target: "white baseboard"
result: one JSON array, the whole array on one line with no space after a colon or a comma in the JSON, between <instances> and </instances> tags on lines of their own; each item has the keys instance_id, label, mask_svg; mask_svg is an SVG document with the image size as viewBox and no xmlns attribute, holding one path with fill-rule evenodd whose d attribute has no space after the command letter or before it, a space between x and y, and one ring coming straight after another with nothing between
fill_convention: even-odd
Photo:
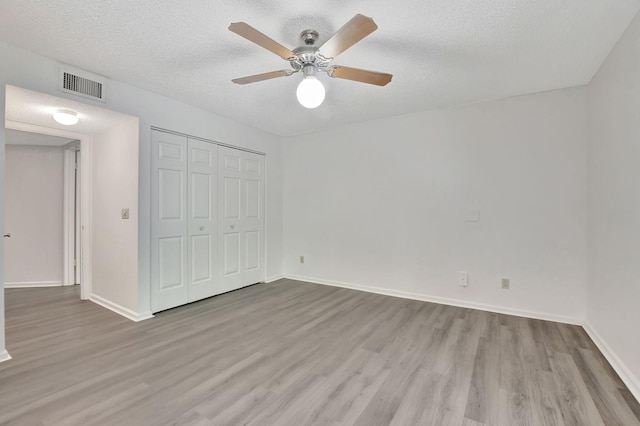
<instances>
[{"instance_id":1,"label":"white baseboard","mask_svg":"<svg viewBox=\"0 0 640 426\"><path fill-rule=\"evenodd\" d=\"M145 320L150 319L154 317L153 313L151 311L147 311L145 312L139 313L134 321L139 322Z\"/></svg>"},{"instance_id":2,"label":"white baseboard","mask_svg":"<svg viewBox=\"0 0 640 426\"><path fill-rule=\"evenodd\" d=\"M0 350L0 362L7 361L11 359L13 359L12 358L6 350L2 350L1 352Z\"/></svg>"},{"instance_id":3,"label":"white baseboard","mask_svg":"<svg viewBox=\"0 0 640 426\"><path fill-rule=\"evenodd\" d=\"M91 301L99 305L131 320L137 322L152 318L154 317L150 311L141 313L137 313L131 310L113 302L94 294L92 294L89 299Z\"/></svg>"},{"instance_id":4,"label":"white baseboard","mask_svg":"<svg viewBox=\"0 0 640 426\"><path fill-rule=\"evenodd\" d=\"M64 285L61 281L34 281L32 282L5 282L4 285L5 288L27 288L48 287L56 287Z\"/></svg>"},{"instance_id":5,"label":"white baseboard","mask_svg":"<svg viewBox=\"0 0 640 426\"><path fill-rule=\"evenodd\" d=\"M587 320L583 326L584 329L607 360L637 400L640 401L640 379L634 375L624 362L619 358L615 352L598 333L592 325Z\"/></svg>"},{"instance_id":6,"label":"white baseboard","mask_svg":"<svg viewBox=\"0 0 640 426\"><path fill-rule=\"evenodd\" d=\"M417 293L408 292L399 290L375 287L358 284L300 276L290 275L285 275L285 278L332 286L357 290L384 295L429 302L453 306L480 310L503 314L544 320L575 325L584 325L584 318L579 318L534 311L530 311L500 306L490 305L455 299L446 298Z\"/></svg>"},{"instance_id":7,"label":"white baseboard","mask_svg":"<svg viewBox=\"0 0 640 426\"><path fill-rule=\"evenodd\" d=\"M265 280L265 283L269 283L285 278L283 275L278 275L276 276L267 277Z\"/></svg>"}]
</instances>

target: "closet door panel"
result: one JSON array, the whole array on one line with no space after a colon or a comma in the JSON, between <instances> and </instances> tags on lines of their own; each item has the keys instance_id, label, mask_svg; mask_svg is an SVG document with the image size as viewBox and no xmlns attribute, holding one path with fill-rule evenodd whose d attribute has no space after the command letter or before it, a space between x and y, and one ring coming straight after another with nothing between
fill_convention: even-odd
<instances>
[{"instance_id":1,"label":"closet door panel","mask_svg":"<svg viewBox=\"0 0 640 426\"><path fill-rule=\"evenodd\" d=\"M242 177L241 168L243 151L236 150L226 147L219 147L219 175L220 187L219 192L220 200L220 216L219 229L221 234L220 247L220 256L222 268L220 275L221 292L232 290L243 286L243 280L241 267L243 258L242 221Z\"/></svg>"},{"instance_id":2,"label":"closet door panel","mask_svg":"<svg viewBox=\"0 0 640 426\"><path fill-rule=\"evenodd\" d=\"M216 286L217 232L217 145L197 140L189 139L188 143L189 157L188 171L189 181L188 211L189 259L190 263L189 274L189 301L195 301L217 294Z\"/></svg>"},{"instance_id":3,"label":"closet door panel","mask_svg":"<svg viewBox=\"0 0 640 426\"><path fill-rule=\"evenodd\" d=\"M153 312L184 304L188 302L187 239L187 138L152 130L152 158L151 201L152 205L151 242L151 303Z\"/></svg>"},{"instance_id":4,"label":"closet door panel","mask_svg":"<svg viewBox=\"0 0 640 426\"><path fill-rule=\"evenodd\" d=\"M184 268L183 259L185 254L183 244L185 240L181 237L162 237L158 239L158 251L159 269L158 284L160 292L184 286Z\"/></svg>"},{"instance_id":5,"label":"closet door panel","mask_svg":"<svg viewBox=\"0 0 640 426\"><path fill-rule=\"evenodd\" d=\"M224 257L223 262L223 275L226 277L231 277L240 273L239 265L240 253L240 236L238 232L225 232L223 238Z\"/></svg>"},{"instance_id":6,"label":"closet door panel","mask_svg":"<svg viewBox=\"0 0 640 426\"><path fill-rule=\"evenodd\" d=\"M243 160L243 172L244 192L243 227L245 244L244 246L245 252L243 268L244 281L248 284L259 282L263 279L264 268L262 264L264 240L264 156L256 154L245 152Z\"/></svg>"},{"instance_id":7,"label":"closet door panel","mask_svg":"<svg viewBox=\"0 0 640 426\"><path fill-rule=\"evenodd\" d=\"M247 231L245 234L246 245L245 243L246 251L246 271L253 271L261 267L260 257L261 253L260 247L261 241L261 236L259 231Z\"/></svg>"},{"instance_id":8,"label":"closet door panel","mask_svg":"<svg viewBox=\"0 0 640 426\"><path fill-rule=\"evenodd\" d=\"M227 291L262 281L264 269L262 264L264 237L264 195L263 191L264 179L264 156L226 147L219 147L220 210L220 230L222 237L220 248L222 268L220 276L221 283Z\"/></svg>"}]
</instances>

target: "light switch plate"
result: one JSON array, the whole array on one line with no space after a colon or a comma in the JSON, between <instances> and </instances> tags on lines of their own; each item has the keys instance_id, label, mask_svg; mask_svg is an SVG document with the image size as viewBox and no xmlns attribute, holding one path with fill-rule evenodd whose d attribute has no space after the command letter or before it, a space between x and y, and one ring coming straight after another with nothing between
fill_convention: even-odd
<instances>
[{"instance_id":1,"label":"light switch plate","mask_svg":"<svg viewBox=\"0 0 640 426\"><path fill-rule=\"evenodd\" d=\"M129 219L129 210L128 208L124 208L123 210L122 208L121 215L122 219Z\"/></svg>"}]
</instances>

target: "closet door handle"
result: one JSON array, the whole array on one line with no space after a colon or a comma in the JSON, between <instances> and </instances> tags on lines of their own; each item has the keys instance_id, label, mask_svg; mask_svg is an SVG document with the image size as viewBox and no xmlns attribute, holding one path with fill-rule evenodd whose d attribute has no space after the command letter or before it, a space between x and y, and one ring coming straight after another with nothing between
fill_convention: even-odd
<instances>
[{"instance_id":1,"label":"closet door handle","mask_svg":"<svg viewBox=\"0 0 640 426\"><path fill-rule=\"evenodd\" d=\"M230 227L231 229L235 229L235 225L231 225Z\"/></svg>"},{"instance_id":2,"label":"closet door handle","mask_svg":"<svg viewBox=\"0 0 640 426\"><path fill-rule=\"evenodd\" d=\"M10 238L11 236L11 234L9 233L5 234L2 236L5 238Z\"/></svg>"},{"instance_id":3,"label":"closet door handle","mask_svg":"<svg viewBox=\"0 0 640 426\"><path fill-rule=\"evenodd\" d=\"M202 231L204 230L204 226L200 226L199 228L201 232Z\"/></svg>"}]
</instances>

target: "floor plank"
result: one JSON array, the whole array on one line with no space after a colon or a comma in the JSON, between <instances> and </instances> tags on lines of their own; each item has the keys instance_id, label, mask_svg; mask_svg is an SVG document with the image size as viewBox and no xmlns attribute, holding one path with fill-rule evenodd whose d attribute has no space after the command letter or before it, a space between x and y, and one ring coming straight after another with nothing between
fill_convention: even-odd
<instances>
[{"instance_id":1,"label":"floor plank","mask_svg":"<svg viewBox=\"0 0 640 426\"><path fill-rule=\"evenodd\" d=\"M79 300L79 288L6 289L7 348L14 359L0 364L0 424L5 425L257 425L526 425L640 425L640 406L581 327L397 298L282 279L273 283L253 286L157 314L156 318L135 324L93 303Z\"/></svg>"}]
</instances>

